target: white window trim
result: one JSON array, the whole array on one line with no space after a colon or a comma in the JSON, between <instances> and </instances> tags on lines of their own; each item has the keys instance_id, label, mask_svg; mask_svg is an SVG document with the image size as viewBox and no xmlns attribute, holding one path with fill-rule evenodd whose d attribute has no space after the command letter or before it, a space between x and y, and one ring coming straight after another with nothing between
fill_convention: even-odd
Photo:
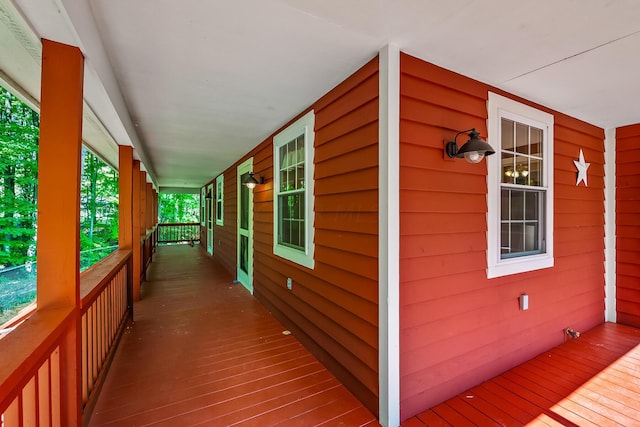
<instances>
[{"instance_id":1,"label":"white window trim","mask_svg":"<svg viewBox=\"0 0 640 427\"><path fill-rule=\"evenodd\" d=\"M206 187L201 188L200 210L201 222L201 226L206 226L206 213L205 209L206 195Z\"/></svg>"},{"instance_id":2,"label":"white window trim","mask_svg":"<svg viewBox=\"0 0 640 427\"><path fill-rule=\"evenodd\" d=\"M216 219L215 220L216 225L220 226L224 226L224 175L222 174L216 178L216 187L215 204L214 202ZM218 205L218 201L221 201L222 209L218 213ZM218 214L220 214L218 219Z\"/></svg>"},{"instance_id":3,"label":"white window trim","mask_svg":"<svg viewBox=\"0 0 640 427\"><path fill-rule=\"evenodd\" d=\"M554 150L554 119L553 115L494 93L489 92L488 107L488 126L489 144L496 149L496 155L487 157L488 174L487 179L488 186L487 239L487 278L493 278L551 267L554 265L554 244L553 240L554 222L554 184L553 180L554 170L553 162ZM545 131L545 140L543 146L543 182L546 189L545 235L546 243L546 253L505 259L500 259L500 169L500 150L501 146L500 135L500 120L503 117L537 127Z\"/></svg>"},{"instance_id":4,"label":"white window trim","mask_svg":"<svg viewBox=\"0 0 640 427\"><path fill-rule=\"evenodd\" d=\"M314 137L315 115L313 109L294 123L278 134L273 139L274 190L273 195L273 207L274 211L273 224L273 250L274 254L310 269L314 268L314 253L315 247L314 238ZM305 250L302 251L278 244L278 199L280 184L279 163L278 148L304 133L305 139Z\"/></svg>"}]
</instances>

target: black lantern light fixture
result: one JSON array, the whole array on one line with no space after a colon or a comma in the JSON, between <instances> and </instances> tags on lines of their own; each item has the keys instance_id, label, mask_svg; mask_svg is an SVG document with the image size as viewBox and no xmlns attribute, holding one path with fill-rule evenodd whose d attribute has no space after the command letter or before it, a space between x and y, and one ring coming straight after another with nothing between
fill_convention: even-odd
<instances>
[{"instance_id":1,"label":"black lantern light fixture","mask_svg":"<svg viewBox=\"0 0 640 427\"><path fill-rule=\"evenodd\" d=\"M494 154L495 152L491 146L485 141L480 138L478 133L475 128L474 128L457 133L453 141L447 142L445 150L448 157L453 158L465 158L466 161L470 163L479 163L486 156ZM458 149L456 140L458 136L468 132L468 133L470 139Z\"/></svg>"},{"instance_id":2,"label":"black lantern light fixture","mask_svg":"<svg viewBox=\"0 0 640 427\"><path fill-rule=\"evenodd\" d=\"M212 198L212 191L210 190L206 193L205 198L207 200L211 200Z\"/></svg>"},{"instance_id":3,"label":"black lantern light fixture","mask_svg":"<svg viewBox=\"0 0 640 427\"><path fill-rule=\"evenodd\" d=\"M248 187L249 189L253 189L256 185L259 185L264 184L264 177L260 176L259 180L254 177L254 173L249 171L249 175L244 179L242 183Z\"/></svg>"}]
</instances>

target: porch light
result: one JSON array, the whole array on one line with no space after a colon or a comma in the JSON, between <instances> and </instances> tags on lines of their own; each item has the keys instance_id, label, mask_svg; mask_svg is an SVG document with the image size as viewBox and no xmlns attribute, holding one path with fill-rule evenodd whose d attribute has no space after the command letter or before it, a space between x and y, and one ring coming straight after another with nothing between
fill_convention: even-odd
<instances>
[{"instance_id":1,"label":"porch light","mask_svg":"<svg viewBox=\"0 0 640 427\"><path fill-rule=\"evenodd\" d=\"M455 135L454 141L447 142L445 149L447 156L451 158L465 158L466 161L473 164L478 163L486 156L494 154L495 152L491 146L485 141L479 138L479 133L473 128L468 130L462 131ZM458 136L469 131L469 140L459 148L456 141Z\"/></svg>"},{"instance_id":2,"label":"porch light","mask_svg":"<svg viewBox=\"0 0 640 427\"><path fill-rule=\"evenodd\" d=\"M254 173L249 171L249 175L244 179L242 183L248 187L249 189L253 189L256 185L259 185L264 184L264 177L262 176L261 175L259 180L254 177Z\"/></svg>"},{"instance_id":3,"label":"porch light","mask_svg":"<svg viewBox=\"0 0 640 427\"><path fill-rule=\"evenodd\" d=\"M207 200L211 200L212 198L212 194L211 190L209 190L206 195L205 198Z\"/></svg>"}]
</instances>

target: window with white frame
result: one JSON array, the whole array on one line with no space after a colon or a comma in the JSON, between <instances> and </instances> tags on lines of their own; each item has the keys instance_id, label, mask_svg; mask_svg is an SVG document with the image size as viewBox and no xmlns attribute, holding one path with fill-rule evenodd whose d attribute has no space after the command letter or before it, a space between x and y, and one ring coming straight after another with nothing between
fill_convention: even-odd
<instances>
[{"instance_id":1,"label":"window with white frame","mask_svg":"<svg viewBox=\"0 0 640 427\"><path fill-rule=\"evenodd\" d=\"M313 183L314 128L315 118L314 111L311 111L274 137L274 254L309 268L314 268L314 200Z\"/></svg>"},{"instance_id":2,"label":"window with white frame","mask_svg":"<svg viewBox=\"0 0 640 427\"><path fill-rule=\"evenodd\" d=\"M496 149L496 155L488 157L488 241L487 258L488 264L487 277L492 278L550 267L554 265L553 250L553 132L554 120L553 115L493 93L489 93L488 110L489 143Z\"/></svg>"},{"instance_id":3,"label":"window with white frame","mask_svg":"<svg viewBox=\"0 0 640 427\"><path fill-rule=\"evenodd\" d=\"M200 198L201 204L201 213L200 217L202 226L205 226L206 222L205 212L206 192L206 187L201 188L201 200Z\"/></svg>"},{"instance_id":4,"label":"window with white frame","mask_svg":"<svg viewBox=\"0 0 640 427\"><path fill-rule=\"evenodd\" d=\"M224 220L224 200L223 196L224 192L224 175L222 174L216 178L216 193L215 197L216 203L216 224L220 226L224 225L223 218Z\"/></svg>"}]
</instances>

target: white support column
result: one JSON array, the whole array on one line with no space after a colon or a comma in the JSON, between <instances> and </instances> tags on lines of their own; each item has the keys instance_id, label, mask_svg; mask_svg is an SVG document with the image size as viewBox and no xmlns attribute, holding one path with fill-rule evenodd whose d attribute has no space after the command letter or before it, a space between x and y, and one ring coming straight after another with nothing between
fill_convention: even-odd
<instances>
[{"instance_id":1,"label":"white support column","mask_svg":"<svg viewBox=\"0 0 640 427\"><path fill-rule=\"evenodd\" d=\"M380 51L379 58L379 403L380 423L386 427L394 427L400 425L400 409L399 294L399 231L399 115L400 93L400 55L398 47L394 45L388 45Z\"/></svg>"},{"instance_id":2,"label":"white support column","mask_svg":"<svg viewBox=\"0 0 640 427\"><path fill-rule=\"evenodd\" d=\"M605 129L605 320L609 322L617 322L616 294L616 128Z\"/></svg>"}]
</instances>

